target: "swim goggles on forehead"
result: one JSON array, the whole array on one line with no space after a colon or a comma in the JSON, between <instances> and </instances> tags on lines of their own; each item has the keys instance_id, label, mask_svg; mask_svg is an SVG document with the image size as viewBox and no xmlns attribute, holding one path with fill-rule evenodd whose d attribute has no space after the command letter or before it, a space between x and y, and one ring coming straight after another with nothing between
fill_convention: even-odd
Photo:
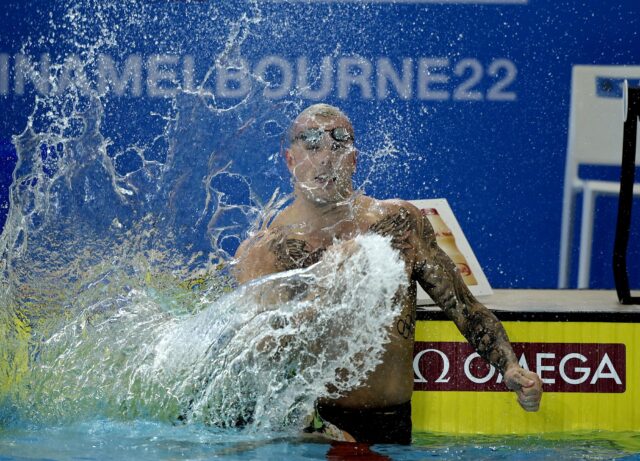
<instances>
[{"instance_id":1,"label":"swim goggles on forehead","mask_svg":"<svg viewBox=\"0 0 640 461\"><path fill-rule=\"evenodd\" d=\"M342 127L337 127L332 129L312 128L304 130L299 133L294 137L294 141L301 140L307 149L317 149L320 145L323 136L327 133L331 136L332 140L344 145L353 142L354 138L346 128Z\"/></svg>"}]
</instances>

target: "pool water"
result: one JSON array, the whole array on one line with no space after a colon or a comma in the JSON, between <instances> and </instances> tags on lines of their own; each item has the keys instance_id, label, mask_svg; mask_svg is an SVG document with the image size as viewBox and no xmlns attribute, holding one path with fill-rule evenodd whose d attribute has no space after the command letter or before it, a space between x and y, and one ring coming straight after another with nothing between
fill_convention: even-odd
<instances>
[{"instance_id":1,"label":"pool water","mask_svg":"<svg viewBox=\"0 0 640 461\"><path fill-rule=\"evenodd\" d=\"M238 430L213 428L195 424L179 425L139 420L134 421L94 420L63 426L6 427L0 430L0 460L120 460L133 459L137 461L185 459L264 460L421 460L429 459L460 460L468 459L515 460L579 460L640 459L640 436L636 434L599 433L566 435L555 437L529 436L504 436L498 437L415 434L412 446L380 445L369 447L358 444L332 444L327 441L306 439L299 436L282 433L247 433Z\"/></svg>"}]
</instances>

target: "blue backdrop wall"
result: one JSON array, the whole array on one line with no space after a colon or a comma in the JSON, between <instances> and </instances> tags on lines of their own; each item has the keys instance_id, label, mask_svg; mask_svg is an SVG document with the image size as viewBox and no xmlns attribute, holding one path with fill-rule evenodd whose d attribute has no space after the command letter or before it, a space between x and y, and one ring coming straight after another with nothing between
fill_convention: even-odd
<instances>
[{"instance_id":1,"label":"blue backdrop wall","mask_svg":"<svg viewBox=\"0 0 640 461\"><path fill-rule=\"evenodd\" d=\"M232 107L250 92L256 75L266 83L262 96L277 108L291 103L296 109L320 100L340 106L353 119L363 165L356 182L377 198L442 198L448 199L493 287L556 287L569 109L571 67L576 64L640 64L640 2L632 0L614 2L554 0L414 1L385 2L285 1L230 2L219 7L212 1L140 1L116 2L112 9L123 24L87 20L98 3L4 2L0 13L0 225L9 209L8 190L17 155L11 137L24 130L39 93L46 91L42 80L21 77L20 68L28 60L38 65L65 63L74 52L61 24L73 23L77 7L83 22L75 26L85 40L114 32L125 38L103 48L102 65L86 71L91 85L100 85L109 71L123 84L111 86L111 96L118 101L119 110L106 115L103 125L115 147L154 131L151 121L130 115L142 108L148 113L181 90L206 87L218 105ZM617 199L600 198L597 205L591 284L596 287L613 287L611 260ZM629 261L631 285L640 288L640 204L636 201ZM277 154L284 124L274 122L269 145L257 144L246 148L266 157ZM282 182L282 164L272 180L266 175L253 179L254 187L265 196ZM585 172L596 177L618 179L616 169L592 168ZM242 168L251 169L251 159L233 158ZM210 130L239 129L229 122ZM210 75L213 62L223 63L214 74ZM385 169L374 166L384 161Z\"/></svg>"}]
</instances>

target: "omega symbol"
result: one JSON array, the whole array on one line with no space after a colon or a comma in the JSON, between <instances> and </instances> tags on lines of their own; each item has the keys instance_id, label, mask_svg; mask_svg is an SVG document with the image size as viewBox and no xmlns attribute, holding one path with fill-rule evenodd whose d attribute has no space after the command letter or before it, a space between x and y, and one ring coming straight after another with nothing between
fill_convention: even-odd
<instances>
[{"instance_id":1,"label":"omega symbol","mask_svg":"<svg viewBox=\"0 0 640 461\"><path fill-rule=\"evenodd\" d=\"M450 367L450 363L448 358L446 354L440 350L436 349L425 349L416 354L413 361L413 366L416 379L414 379L414 382L421 383L425 383L429 382L425 378L420 371L419 367L419 363L423 355L429 352L434 352L438 354L442 359L443 363L443 368L442 372L439 377L434 381L437 383L448 383L451 377L447 377Z\"/></svg>"}]
</instances>

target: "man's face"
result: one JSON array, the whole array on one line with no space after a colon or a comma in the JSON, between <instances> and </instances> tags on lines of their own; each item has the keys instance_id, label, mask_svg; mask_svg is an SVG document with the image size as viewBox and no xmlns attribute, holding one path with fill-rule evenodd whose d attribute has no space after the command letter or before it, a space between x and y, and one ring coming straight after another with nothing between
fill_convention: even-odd
<instances>
[{"instance_id":1,"label":"man's face","mask_svg":"<svg viewBox=\"0 0 640 461\"><path fill-rule=\"evenodd\" d=\"M299 190L308 200L322 204L335 203L349 198L352 193L352 176L355 170L356 152L353 143L354 138L352 125L347 118L342 116L304 116L297 120L292 129L292 145L286 153L287 164Z\"/></svg>"}]
</instances>

